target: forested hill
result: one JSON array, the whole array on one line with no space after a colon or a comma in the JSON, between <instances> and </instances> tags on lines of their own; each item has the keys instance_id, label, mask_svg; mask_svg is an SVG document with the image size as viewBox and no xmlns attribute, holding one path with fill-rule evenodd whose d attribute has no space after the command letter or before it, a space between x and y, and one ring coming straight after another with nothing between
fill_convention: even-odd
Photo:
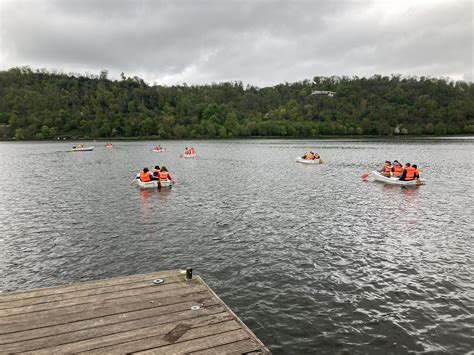
<instances>
[{"instance_id":1,"label":"forested hill","mask_svg":"<svg viewBox=\"0 0 474 355\"><path fill-rule=\"evenodd\" d=\"M195 86L150 86L138 77L108 80L106 70L97 75L70 75L36 71L26 68L15 68L0 72L0 139L50 139L60 137L80 138L115 137L194 138L270 136L313 137L329 135L474 134L474 87L472 83L446 81L442 79L375 76L370 78L346 77L316 77L312 80L263 88L244 86L240 82ZM334 93L318 93L314 91L329 91Z\"/></svg>"}]
</instances>

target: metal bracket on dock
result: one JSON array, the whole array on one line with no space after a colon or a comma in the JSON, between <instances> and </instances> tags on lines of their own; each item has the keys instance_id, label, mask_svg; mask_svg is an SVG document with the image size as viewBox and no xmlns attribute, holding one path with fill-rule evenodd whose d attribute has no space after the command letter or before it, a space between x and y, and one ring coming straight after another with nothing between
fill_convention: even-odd
<instances>
[{"instance_id":1,"label":"metal bracket on dock","mask_svg":"<svg viewBox=\"0 0 474 355\"><path fill-rule=\"evenodd\" d=\"M153 284L158 285L162 284L164 281L163 279L155 279L154 281L153 279Z\"/></svg>"}]
</instances>

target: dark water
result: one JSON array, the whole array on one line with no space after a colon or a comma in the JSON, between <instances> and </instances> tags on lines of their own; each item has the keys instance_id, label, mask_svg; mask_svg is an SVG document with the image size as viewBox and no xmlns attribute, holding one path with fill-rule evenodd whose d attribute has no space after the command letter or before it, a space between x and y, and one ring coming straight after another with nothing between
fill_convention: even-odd
<instances>
[{"instance_id":1,"label":"dark water","mask_svg":"<svg viewBox=\"0 0 474 355\"><path fill-rule=\"evenodd\" d=\"M72 143L0 143L0 289L7 291L191 266L206 280L223 299L275 353L447 353L465 353L474 349L473 212L473 139L389 141L233 141L161 142L169 151L160 155L149 151L154 142L117 142L113 149L105 149L102 143L95 143L96 151L89 153L68 153ZM417 162L428 185L409 189L361 181L360 174L378 167L386 159ZM129 183L139 168L164 163L178 183L170 192L140 191ZM294 162L296 156L313 147L317 148L326 164L318 166L305 166ZM199 158L186 160L177 157L185 145L195 145Z\"/></svg>"}]
</instances>

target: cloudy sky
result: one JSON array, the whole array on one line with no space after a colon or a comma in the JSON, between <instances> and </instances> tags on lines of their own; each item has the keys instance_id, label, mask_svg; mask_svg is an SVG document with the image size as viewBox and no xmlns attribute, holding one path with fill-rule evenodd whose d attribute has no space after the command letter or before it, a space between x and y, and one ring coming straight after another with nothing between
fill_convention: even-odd
<instances>
[{"instance_id":1,"label":"cloudy sky","mask_svg":"<svg viewBox=\"0 0 474 355\"><path fill-rule=\"evenodd\" d=\"M374 74L393 74L446 77L458 80L473 81L473 6L471 0L325 0L304 1L216 0L176 0L172 1L108 0L0 0L0 69L26 65L36 68L54 69L68 73L96 73L107 68L110 77L118 78L122 71L127 76L138 76L150 83L169 84L184 83L193 84L240 80L258 86L265 86L287 81L291 82L319 76L344 75L370 76Z\"/></svg>"}]
</instances>

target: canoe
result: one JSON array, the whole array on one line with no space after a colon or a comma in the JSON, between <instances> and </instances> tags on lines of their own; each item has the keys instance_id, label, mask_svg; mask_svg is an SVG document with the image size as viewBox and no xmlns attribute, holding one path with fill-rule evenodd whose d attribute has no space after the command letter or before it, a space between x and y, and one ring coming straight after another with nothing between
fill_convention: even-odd
<instances>
[{"instance_id":1,"label":"canoe","mask_svg":"<svg viewBox=\"0 0 474 355\"><path fill-rule=\"evenodd\" d=\"M192 154L182 154L182 157L185 158L194 158L196 157L196 153Z\"/></svg>"},{"instance_id":2,"label":"canoe","mask_svg":"<svg viewBox=\"0 0 474 355\"><path fill-rule=\"evenodd\" d=\"M397 177L387 177L385 176L381 173L377 171L372 171L372 175L376 181L382 182L386 184L404 186L411 186L424 185L426 180L422 179L416 180L402 181Z\"/></svg>"},{"instance_id":3,"label":"canoe","mask_svg":"<svg viewBox=\"0 0 474 355\"><path fill-rule=\"evenodd\" d=\"M140 181L140 179L136 179L137 185L140 189L149 189L158 188L158 181L156 180L145 182ZM161 187L164 188L171 188L172 186L172 182L169 180L165 181L161 181Z\"/></svg>"},{"instance_id":4,"label":"canoe","mask_svg":"<svg viewBox=\"0 0 474 355\"><path fill-rule=\"evenodd\" d=\"M158 153L162 153L164 150L163 149L157 150L159 149L152 149L152 152Z\"/></svg>"},{"instance_id":5,"label":"canoe","mask_svg":"<svg viewBox=\"0 0 474 355\"><path fill-rule=\"evenodd\" d=\"M316 159L312 160L303 159L302 157L297 157L296 160L296 162L306 164L320 164L320 159Z\"/></svg>"},{"instance_id":6,"label":"canoe","mask_svg":"<svg viewBox=\"0 0 474 355\"><path fill-rule=\"evenodd\" d=\"M82 148L73 148L70 150L71 152L82 151L93 151L94 149L94 147L86 147Z\"/></svg>"}]
</instances>

